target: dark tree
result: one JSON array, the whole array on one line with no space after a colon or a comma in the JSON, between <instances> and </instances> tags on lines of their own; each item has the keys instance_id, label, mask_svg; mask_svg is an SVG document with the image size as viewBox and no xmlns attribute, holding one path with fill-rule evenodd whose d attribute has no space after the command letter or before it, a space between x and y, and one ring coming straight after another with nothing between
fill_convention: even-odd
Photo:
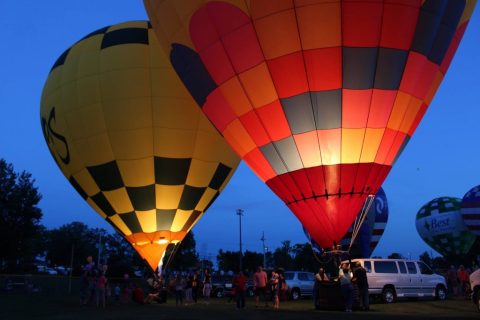
<instances>
[{"instance_id":1,"label":"dark tree","mask_svg":"<svg viewBox=\"0 0 480 320\"><path fill-rule=\"evenodd\" d=\"M388 257L388 259L404 259L404 257L399 253L393 252L395 253L390 254Z\"/></svg>"},{"instance_id":2,"label":"dark tree","mask_svg":"<svg viewBox=\"0 0 480 320\"><path fill-rule=\"evenodd\" d=\"M37 207L41 197L37 187L34 186L35 181L30 173L24 171L20 173L16 173L12 164L7 163L4 159L0 159L0 242L1 246L0 255L1 264L6 266L6 271L23 271L30 270L33 266L34 259L41 249L38 244L43 229L40 224L40 220L42 216L41 209Z\"/></svg>"},{"instance_id":3,"label":"dark tree","mask_svg":"<svg viewBox=\"0 0 480 320\"><path fill-rule=\"evenodd\" d=\"M126 273L133 274L134 269L138 268L146 270L146 266L139 254L135 251L128 241L119 234L117 233L107 235L104 239L104 244L102 258L103 261L109 265L108 272L110 276L119 277Z\"/></svg>"},{"instance_id":4,"label":"dark tree","mask_svg":"<svg viewBox=\"0 0 480 320\"><path fill-rule=\"evenodd\" d=\"M239 268L239 251L223 251L222 248L219 252L217 256L217 260L219 268L219 270L227 271L231 271L238 272Z\"/></svg>"},{"instance_id":5,"label":"dark tree","mask_svg":"<svg viewBox=\"0 0 480 320\"><path fill-rule=\"evenodd\" d=\"M293 263L293 256L292 258L293 249L289 240L285 240L287 241L283 241L281 247L277 248L274 252L273 254L274 266L275 268L282 267L287 270L289 270L293 269L294 264Z\"/></svg>"},{"instance_id":6,"label":"dark tree","mask_svg":"<svg viewBox=\"0 0 480 320\"><path fill-rule=\"evenodd\" d=\"M196 250L196 243L193 232L189 232L180 244L175 254L172 258L170 264L171 265L167 267L171 270L187 270L191 268L196 268L199 264L199 258L198 254ZM168 250L163 261L165 265L170 258L171 250Z\"/></svg>"},{"instance_id":7,"label":"dark tree","mask_svg":"<svg viewBox=\"0 0 480 320\"><path fill-rule=\"evenodd\" d=\"M424 253L423 253L419 256L419 260L423 262L429 266L432 266L432 260L430 256L426 250Z\"/></svg>"},{"instance_id":8,"label":"dark tree","mask_svg":"<svg viewBox=\"0 0 480 320\"><path fill-rule=\"evenodd\" d=\"M311 245L308 242L303 244L295 244L292 249L294 256L293 262L295 270L301 270L314 272L318 271L319 264L315 258Z\"/></svg>"},{"instance_id":9,"label":"dark tree","mask_svg":"<svg viewBox=\"0 0 480 320\"><path fill-rule=\"evenodd\" d=\"M248 250L244 252L242 262L243 268L246 273L246 274L250 274L255 271L258 266L263 266L263 254L257 252L249 251Z\"/></svg>"}]
</instances>

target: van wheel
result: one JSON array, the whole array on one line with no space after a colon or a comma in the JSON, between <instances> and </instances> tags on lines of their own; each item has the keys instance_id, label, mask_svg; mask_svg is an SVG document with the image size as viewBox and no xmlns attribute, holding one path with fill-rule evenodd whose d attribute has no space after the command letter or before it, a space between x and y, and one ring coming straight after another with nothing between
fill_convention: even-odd
<instances>
[{"instance_id":1,"label":"van wheel","mask_svg":"<svg viewBox=\"0 0 480 320\"><path fill-rule=\"evenodd\" d=\"M385 289L384 287L382 294L382 298L385 303L391 303L395 302L396 296L395 291L394 289L390 287L386 287Z\"/></svg>"},{"instance_id":2,"label":"van wheel","mask_svg":"<svg viewBox=\"0 0 480 320\"><path fill-rule=\"evenodd\" d=\"M298 288L294 288L293 290L292 288L291 295L291 299L295 301L299 300L300 298L300 290Z\"/></svg>"},{"instance_id":3,"label":"van wheel","mask_svg":"<svg viewBox=\"0 0 480 320\"><path fill-rule=\"evenodd\" d=\"M435 293L435 299L441 301L446 300L447 296L446 288L444 286L440 285L439 284L436 288Z\"/></svg>"}]
</instances>

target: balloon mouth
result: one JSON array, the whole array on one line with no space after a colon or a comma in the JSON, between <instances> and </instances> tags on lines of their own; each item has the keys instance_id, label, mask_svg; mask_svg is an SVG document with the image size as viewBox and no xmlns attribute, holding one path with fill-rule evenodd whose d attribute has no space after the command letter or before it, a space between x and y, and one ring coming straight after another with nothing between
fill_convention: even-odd
<instances>
[{"instance_id":1,"label":"balloon mouth","mask_svg":"<svg viewBox=\"0 0 480 320\"><path fill-rule=\"evenodd\" d=\"M141 246L149 244L156 244L163 245L171 243L168 239L163 238L156 241L144 241L132 243L132 245L136 246ZM172 243L177 242L172 240Z\"/></svg>"}]
</instances>

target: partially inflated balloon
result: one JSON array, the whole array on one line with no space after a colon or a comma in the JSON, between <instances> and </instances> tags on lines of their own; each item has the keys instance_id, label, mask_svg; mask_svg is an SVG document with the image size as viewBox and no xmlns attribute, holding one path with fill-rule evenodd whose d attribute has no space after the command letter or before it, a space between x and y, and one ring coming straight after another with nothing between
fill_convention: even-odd
<instances>
[{"instance_id":1,"label":"partially inflated balloon","mask_svg":"<svg viewBox=\"0 0 480 320\"><path fill-rule=\"evenodd\" d=\"M461 214L464 222L470 231L478 237L480 234L480 186L476 186L468 191L464 196L461 203Z\"/></svg>"},{"instance_id":2,"label":"partially inflated balloon","mask_svg":"<svg viewBox=\"0 0 480 320\"><path fill-rule=\"evenodd\" d=\"M128 22L100 29L88 35L68 49L58 58L47 79L41 99L41 121L44 136L51 152L60 169L80 195L105 219L128 240L154 270L157 266L167 246L181 241L223 189L238 165L239 159L201 112L175 73L161 50L149 22Z\"/></svg>"},{"instance_id":3,"label":"partially inflated balloon","mask_svg":"<svg viewBox=\"0 0 480 320\"><path fill-rule=\"evenodd\" d=\"M460 214L460 206L461 200L457 198L447 197L442 197L434 199L423 206L418 212L416 216L416 227L418 232L421 237L427 244L438 252L445 256L454 255L462 255L467 253L475 241L476 236L469 232Z\"/></svg>"},{"instance_id":4,"label":"partially inflated balloon","mask_svg":"<svg viewBox=\"0 0 480 320\"><path fill-rule=\"evenodd\" d=\"M209 1L143 0L163 48L168 52L174 68L200 107L237 153L255 172L291 209L318 244L325 248L342 239L369 194L375 194L418 125L442 80L465 30L474 6L474 1L451 0L347 1L271 1L251 0Z\"/></svg>"},{"instance_id":5,"label":"partially inflated balloon","mask_svg":"<svg viewBox=\"0 0 480 320\"><path fill-rule=\"evenodd\" d=\"M378 244L381 238L382 237L388 221L389 212L387 198L383 188L379 188L381 189L377 192L373 206L374 214L373 224L370 224L371 228L371 233L369 257L370 257Z\"/></svg>"}]
</instances>

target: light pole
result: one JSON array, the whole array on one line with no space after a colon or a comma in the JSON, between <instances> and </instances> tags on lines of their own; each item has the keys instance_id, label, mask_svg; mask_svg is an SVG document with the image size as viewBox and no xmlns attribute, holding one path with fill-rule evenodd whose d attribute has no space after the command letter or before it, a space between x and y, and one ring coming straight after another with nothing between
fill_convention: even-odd
<instances>
[{"instance_id":1,"label":"light pole","mask_svg":"<svg viewBox=\"0 0 480 320\"><path fill-rule=\"evenodd\" d=\"M239 271L242 271L242 258L243 254L242 249L242 218L244 211L243 209L238 209L237 208L236 213L239 217L239 244L240 248L239 255Z\"/></svg>"},{"instance_id":2,"label":"light pole","mask_svg":"<svg viewBox=\"0 0 480 320\"><path fill-rule=\"evenodd\" d=\"M263 266L264 268L268 267L266 265L266 251L265 240L266 240L263 230L262 232L262 236L260 240L262 241L263 253Z\"/></svg>"}]
</instances>

